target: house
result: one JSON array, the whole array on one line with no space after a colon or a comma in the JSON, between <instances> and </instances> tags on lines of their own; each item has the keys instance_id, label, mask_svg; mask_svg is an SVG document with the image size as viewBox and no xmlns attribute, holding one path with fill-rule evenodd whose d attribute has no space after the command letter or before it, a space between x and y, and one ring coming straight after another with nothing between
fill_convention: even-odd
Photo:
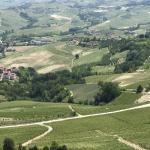
<instances>
[{"instance_id":1,"label":"house","mask_svg":"<svg viewBox=\"0 0 150 150\"><path fill-rule=\"evenodd\" d=\"M17 74L15 74L19 71L18 70L16 67L10 68L6 68L2 66L0 66L0 71L1 81L4 80L16 80L17 78Z\"/></svg>"},{"instance_id":2,"label":"house","mask_svg":"<svg viewBox=\"0 0 150 150\"><path fill-rule=\"evenodd\" d=\"M13 47L9 47L4 50L7 52L15 52L17 50Z\"/></svg>"}]
</instances>

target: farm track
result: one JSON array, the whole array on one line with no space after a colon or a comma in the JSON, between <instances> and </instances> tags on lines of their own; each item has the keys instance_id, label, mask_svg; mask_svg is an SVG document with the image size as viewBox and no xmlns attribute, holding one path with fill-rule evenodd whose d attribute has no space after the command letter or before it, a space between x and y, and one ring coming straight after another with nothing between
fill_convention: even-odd
<instances>
[{"instance_id":1,"label":"farm track","mask_svg":"<svg viewBox=\"0 0 150 150\"><path fill-rule=\"evenodd\" d=\"M126 140L123 138L117 135L113 135L106 133L103 132L99 130L94 130L99 134L100 134L104 136L107 136L112 137L118 140L118 142L119 142L128 146L134 149L135 150L148 150L144 148L143 148L139 145L127 140Z\"/></svg>"},{"instance_id":2,"label":"farm track","mask_svg":"<svg viewBox=\"0 0 150 150\"><path fill-rule=\"evenodd\" d=\"M106 115L119 113L128 111L140 109L145 108L149 108L150 106L150 104L146 104L138 106L125 109L124 109L113 111L101 113L86 115L84 115L73 117L64 118L51 120L38 122L30 123L21 124L15 125L4 126L0 126L0 129L14 128L19 127L24 127L37 125L46 124L58 122L61 122L66 121L79 119L91 117L102 116Z\"/></svg>"},{"instance_id":3,"label":"farm track","mask_svg":"<svg viewBox=\"0 0 150 150\"><path fill-rule=\"evenodd\" d=\"M77 115L78 116L83 116L81 114L77 113L74 108L70 105L68 106L69 108L72 112L76 112Z\"/></svg>"},{"instance_id":4,"label":"farm track","mask_svg":"<svg viewBox=\"0 0 150 150\"><path fill-rule=\"evenodd\" d=\"M42 134L32 139L31 139L28 141L22 144L23 147L25 147L32 144L33 142L41 139L54 130L53 129L53 128L49 126L44 124L40 124L40 126L45 127L49 130L46 131Z\"/></svg>"},{"instance_id":5,"label":"farm track","mask_svg":"<svg viewBox=\"0 0 150 150\"><path fill-rule=\"evenodd\" d=\"M51 126L45 124L51 123L60 122L71 120L73 120L85 118L98 116L102 116L106 115L119 113L128 111L140 109L145 108L149 108L150 106L150 104L146 104L144 105L143 105L135 107L125 109L114 111L102 113L87 115L79 115L76 117L72 117L60 119L51 120L47 121L38 122L25 124L21 124L8 126L0 126L0 129L15 128L20 127L24 127L36 125L39 125L47 128L48 130L46 131L42 134L22 144L22 146L27 146L33 143L33 142L41 139L47 135L54 130L53 129ZM112 136L116 138L119 142L124 144L136 150L147 150L143 148L136 144L126 140L121 137L120 137L117 135L111 135L104 133L105 136ZM74 111L74 110L70 104L69 108L73 111ZM104 132L99 132L102 133ZM96 132L98 132L97 130Z\"/></svg>"}]
</instances>

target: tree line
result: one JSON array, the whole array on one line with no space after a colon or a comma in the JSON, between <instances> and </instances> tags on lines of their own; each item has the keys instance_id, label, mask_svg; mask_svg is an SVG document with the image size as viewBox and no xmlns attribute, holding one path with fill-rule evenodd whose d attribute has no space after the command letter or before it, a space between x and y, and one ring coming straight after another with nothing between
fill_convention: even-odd
<instances>
[{"instance_id":1,"label":"tree line","mask_svg":"<svg viewBox=\"0 0 150 150\"><path fill-rule=\"evenodd\" d=\"M65 88L66 85L75 84L82 84L86 81L82 78L84 77L91 74L91 69L90 67L85 65L86 66L75 67L73 68L71 73L69 70L65 70L43 74L38 74L34 69L30 67L28 68L20 67L17 73L18 78L19 79L15 81L11 81L5 80L0 82L0 94L5 96L8 100L13 101L11 100L28 99L32 99L36 101L57 102L61 102L65 100L66 102L71 101L71 95L69 90Z\"/></svg>"},{"instance_id":2,"label":"tree line","mask_svg":"<svg viewBox=\"0 0 150 150\"><path fill-rule=\"evenodd\" d=\"M102 66L107 65L114 65L115 67L114 73L135 72L141 65L143 65L145 61L149 58L150 54L150 34L148 31L145 35L141 35L137 37L131 38L127 38L109 39L101 39L96 37L90 38L89 37L81 38L80 41L79 45L84 47L88 47L90 45L87 43L92 42L94 42L99 49L104 48L108 48L109 52L110 53L106 54L98 64L98 65ZM125 61L126 62L118 62L119 57L115 60L111 60L111 57L117 53L125 52L126 51L127 51L127 55Z\"/></svg>"},{"instance_id":3,"label":"tree line","mask_svg":"<svg viewBox=\"0 0 150 150\"><path fill-rule=\"evenodd\" d=\"M65 145L60 145L56 142L54 140L50 146L46 146L41 149L42 148L38 148L38 146L35 146L37 145L27 148L28 147L23 147L20 143L18 147L16 146L13 140L14 139L9 138L5 138L3 142L3 150L68 150L67 146Z\"/></svg>"}]
</instances>

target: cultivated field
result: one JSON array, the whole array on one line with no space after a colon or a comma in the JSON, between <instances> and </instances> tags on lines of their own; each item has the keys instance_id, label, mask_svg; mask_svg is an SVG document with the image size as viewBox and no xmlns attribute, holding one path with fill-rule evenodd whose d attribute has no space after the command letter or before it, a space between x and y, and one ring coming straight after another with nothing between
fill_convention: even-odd
<instances>
[{"instance_id":1,"label":"cultivated field","mask_svg":"<svg viewBox=\"0 0 150 150\"><path fill-rule=\"evenodd\" d=\"M45 145L49 145L50 141L56 141L59 143L66 144L72 150L81 150L85 149L92 150L90 149L96 150L103 149L110 150L115 149L119 150L121 149L128 150L133 149L128 146L118 141L119 137L120 139L122 138L127 141L141 146L142 147L146 149L150 149L149 140L149 131L150 133L149 124L149 117L148 117L150 112L149 108L145 108L145 109L130 111L117 114L89 118L70 121L61 122L49 124L49 125L53 127L53 132L41 140L36 143L37 144L41 146L44 144Z\"/></svg>"},{"instance_id":2,"label":"cultivated field","mask_svg":"<svg viewBox=\"0 0 150 150\"><path fill-rule=\"evenodd\" d=\"M62 118L71 116L71 110L69 109L67 104L58 104L38 102L26 101L17 101L13 102L6 102L0 103L0 125L7 124L15 124L19 123L32 122L54 119L58 118Z\"/></svg>"},{"instance_id":3,"label":"cultivated field","mask_svg":"<svg viewBox=\"0 0 150 150\"><path fill-rule=\"evenodd\" d=\"M46 128L37 125L37 126L24 127L14 128L4 129L0 129L0 150L2 150L2 144L4 139L8 137L14 139L15 139L15 144L18 145L21 143L25 142L30 139L35 137L36 136L37 136L42 133L45 132Z\"/></svg>"}]
</instances>

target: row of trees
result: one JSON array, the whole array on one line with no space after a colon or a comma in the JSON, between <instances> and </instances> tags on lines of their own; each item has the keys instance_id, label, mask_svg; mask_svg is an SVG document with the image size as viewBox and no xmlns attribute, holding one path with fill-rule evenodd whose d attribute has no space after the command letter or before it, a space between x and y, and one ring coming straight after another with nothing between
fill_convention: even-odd
<instances>
[{"instance_id":1,"label":"row of trees","mask_svg":"<svg viewBox=\"0 0 150 150\"><path fill-rule=\"evenodd\" d=\"M71 72L67 70L60 71L52 73L43 74L39 74L32 68L28 68L20 67L18 72L17 75L19 77L18 81L11 82L9 81L4 81L0 82L0 94L5 96L6 97L10 100L23 99L31 99L39 101L56 102L61 102L64 100L70 102L71 100L71 95L69 90L65 88L66 85L73 84L81 84L86 82L83 78L84 77L91 74L91 69L88 65L86 66L74 67Z\"/></svg>"},{"instance_id":2,"label":"row of trees","mask_svg":"<svg viewBox=\"0 0 150 150\"><path fill-rule=\"evenodd\" d=\"M40 150L37 146L30 147L28 148L24 147L20 144L17 149L13 140L9 138L5 138L7 139L4 139L3 144L3 150ZM68 150L67 146L65 145L60 146L57 142L53 141L51 145L49 146L42 147L44 148L42 150Z\"/></svg>"}]
</instances>

